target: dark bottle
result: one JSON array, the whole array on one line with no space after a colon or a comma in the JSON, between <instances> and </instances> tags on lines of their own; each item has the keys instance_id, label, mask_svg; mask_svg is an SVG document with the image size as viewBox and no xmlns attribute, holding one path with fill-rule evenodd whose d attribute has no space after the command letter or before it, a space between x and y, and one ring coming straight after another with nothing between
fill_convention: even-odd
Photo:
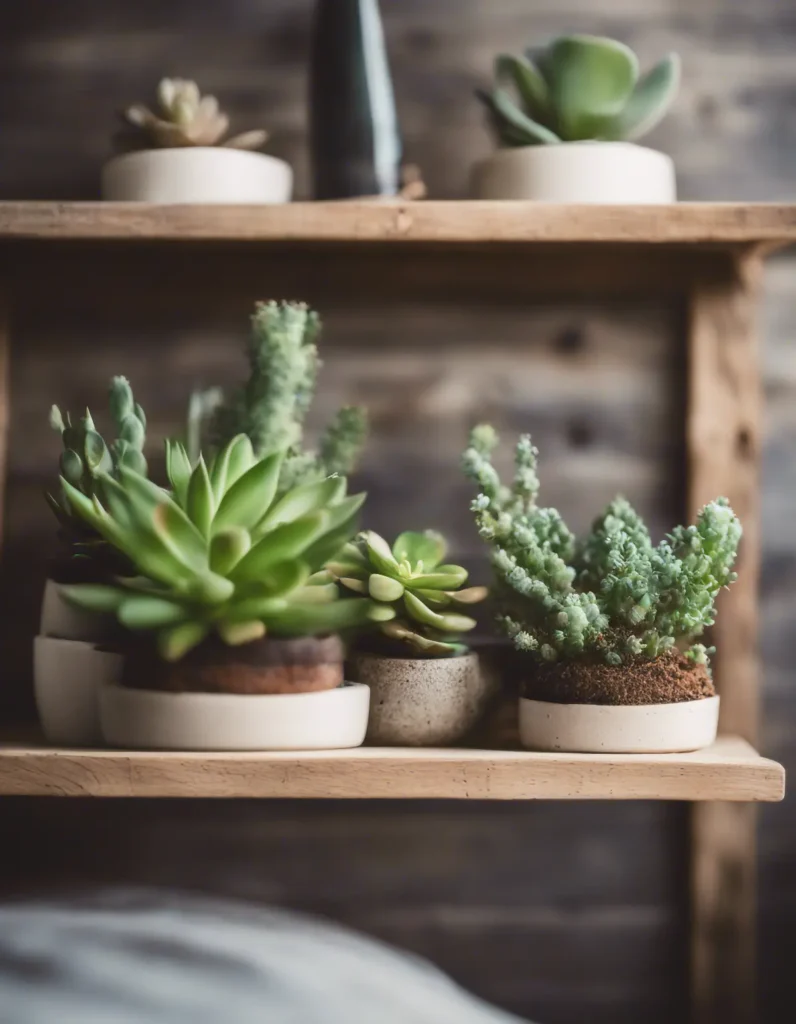
<instances>
[{"instance_id":1,"label":"dark bottle","mask_svg":"<svg viewBox=\"0 0 796 1024\"><path fill-rule=\"evenodd\" d=\"M397 194L400 187L401 141L381 19L377 0L317 0L313 29L310 94L311 140L315 199L325 199Z\"/></svg>"}]
</instances>

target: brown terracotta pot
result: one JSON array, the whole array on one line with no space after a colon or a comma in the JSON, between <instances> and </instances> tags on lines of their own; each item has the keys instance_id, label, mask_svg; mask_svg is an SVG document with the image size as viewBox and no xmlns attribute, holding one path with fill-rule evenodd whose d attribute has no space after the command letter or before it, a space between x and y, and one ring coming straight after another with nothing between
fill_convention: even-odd
<instances>
[{"instance_id":1,"label":"brown terracotta pot","mask_svg":"<svg viewBox=\"0 0 796 1024\"><path fill-rule=\"evenodd\" d=\"M333 689L343 682L344 646L337 635L323 637L267 638L231 648L216 638L209 639L175 663L165 663L149 648L136 647L127 654L122 684L131 688L177 692L202 692L236 694L282 694L314 692Z\"/></svg>"}]
</instances>

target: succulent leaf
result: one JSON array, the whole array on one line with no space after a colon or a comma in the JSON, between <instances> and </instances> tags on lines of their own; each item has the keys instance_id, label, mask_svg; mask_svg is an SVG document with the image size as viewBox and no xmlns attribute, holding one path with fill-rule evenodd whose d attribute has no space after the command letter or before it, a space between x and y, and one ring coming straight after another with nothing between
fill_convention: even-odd
<instances>
[{"instance_id":1,"label":"succulent leaf","mask_svg":"<svg viewBox=\"0 0 796 1024\"><path fill-rule=\"evenodd\" d=\"M185 621L185 611L180 605L172 602L165 598L141 594L128 596L118 605L117 613L119 621L127 628L131 630L151 630L180 623Z\"/></svg>"},{"instance_id":2,"label":"succulent leaf","mask_svg":"<svg viewBox=\"0 0 796 1024\"><path fill-rule=\"evenodd\" d=\"M641 78L622 110L614 116L604 130L604 138L634 140L650 132L665 115L679 88L680 72L680 61L677 54L671 53L664 58Z\"/></svg>"},{"instance_id":3,"label":"succulent leaf","mask_svg":"<svg viewBox=\"0 0 796 1024\"><path fill-rule=\"evenodd\" d=\"M378 573L374 573L369 576L367 587L369 593L375 600L390 603L400 599L404 593L404 585L399 581L393 578Z\"/></svg>"},{"instance_id":4,"label":"succulent leaf","mask_svg":"<svg viewBox=\"0 0 796 1024\"><path fill-rule=\"evenodd\" d=\"M240 526L246 529L251 529L263 515L263 511L268 508L276 492L283 454L279 452L265 457L242 474L227 490L220 502L212 523L214 532L233 526Z\"/></svg>"},{"instance_id":5,"label":"succulent leaf","mask_svg":"<svg viewBox=\"0 0 796 1024\"><path fill-rule=\"evenodd\" d=\"M157 635L157 642L158 650L162 658L169 662L177 661L194 648L200 644L210 631L209 625L203 622L191 621L161 629Z\"/></svg>"},{"instance_id":6,"label":"succulent leaf","mask_svg":"<svg viewBox=\"0 0 796 1024\"><path fill-rule=\"evenodd\" d=\"M398 562L407 561L414 567L422 563L422 571L431 571L445 558L447 551L447 545L442 535L435 531L429 530L421 533L409 531L400 534L393 544L391 553Z\"/></svg>"},{"instance_id":7,"label":"succulent leaf","mask_svg":"<svg viewBox=\"0 0 796 1024\"><path fill-rule=\"evenodd\" d=\"M225 643L230 646L238 646L263 638L266 633L266 627L262 621L254 619L242 622L233 622L223 621L218 624L218 632Z\"/></svg>"},{"instance_id":8,"label":"succulent leaf","mask_svg":"<svg viewBox=\"0 0 796 1024\"><path fill-rule=\"evenodd\" d=\"M204 539L210 537L212 524L215 511L214 504L214 495L204 458L200 455L199 459L190 477L185 503L187 515Z\"/></svg>"}]
</instances>

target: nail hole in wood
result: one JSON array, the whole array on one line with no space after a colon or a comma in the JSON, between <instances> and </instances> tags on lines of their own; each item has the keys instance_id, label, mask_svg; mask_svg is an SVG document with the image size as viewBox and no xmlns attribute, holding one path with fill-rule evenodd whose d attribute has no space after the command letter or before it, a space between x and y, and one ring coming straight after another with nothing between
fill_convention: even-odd
<instances>
[{"instance_id":1,"label":"nail hole in wood","mask_svg":"<svg viewBox=\"0 0 796 1024\"><path fill-rule=\"evenodd\" d=\"M556 351L561 354L566 356L579 354L585 348L586 344L585 332L580 327L568 327L560 331L554 339L553 345Z\"/></svg>"},{"instance_id":2,"label":"nail hole in wood","mask_svg":"<svg viewBox=\"0 0 796 1024\"><path fill-rule=\"evenodd\" d=\"M592 429L586 422L580 421L572 421L568 427L567 434L569 443L572 448L584 448L590 446L593 442L594 438Z\"/></svg>"},{"instance_id":3,"label":"nail hole in wood","mask_svg":"<svg viewBox=\"0 0 796 1024\"><path fill-rule=\"evenodd\" d=\"M737 434L736 441L736 448L738 456L745 459L751 457L752 453L752 439L751 434L748 428L740 428Z\"/></svg>"}]
</instances>

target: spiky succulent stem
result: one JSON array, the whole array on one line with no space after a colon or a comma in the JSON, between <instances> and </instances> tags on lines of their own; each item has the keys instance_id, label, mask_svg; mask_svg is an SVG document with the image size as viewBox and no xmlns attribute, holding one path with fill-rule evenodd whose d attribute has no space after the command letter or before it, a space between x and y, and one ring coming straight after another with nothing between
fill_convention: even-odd
<instances>
[{"instance_id":1,"label":"spiky succulent stem","mask_svg":"<svg viewBox=\"0 0 796 1024\"><path fill-rule=\"evenodd\" d=\"M320 363L316 346L321 327L319 315L301 303L259 303L252 318L252 331L249 347L250 374L246 386L229 402L221 405L216 412L213 432L216 443L222 445L238 433L249 435L257 455L279 448L288 450L280 480L280 490L338 473L348 474L355 466L364 444L367 428L365 411L357 407L341 409L323 437L318 452L303 450L304 423L314 395Z\"/></svg>"}]
</instances>

